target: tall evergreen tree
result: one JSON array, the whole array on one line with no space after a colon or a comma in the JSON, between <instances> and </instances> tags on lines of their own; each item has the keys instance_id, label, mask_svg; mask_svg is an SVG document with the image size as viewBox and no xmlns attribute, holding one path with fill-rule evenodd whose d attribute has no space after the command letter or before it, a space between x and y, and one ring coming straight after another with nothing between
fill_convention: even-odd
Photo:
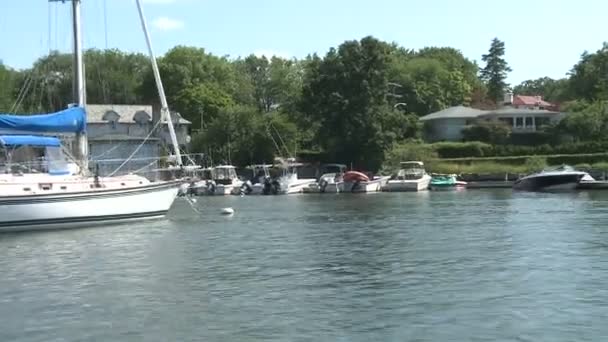
<instances>
[{"instance_id":1,"label":"tall evergreen tree","mask_svg":"<svg viewBox=\"0 0 608 342\"><path fill-rule=\"evenodd\" d=\"M482 61L486 63L486 66L480 70L480 77L487 85L487 93L489 98L498 104L503 99L504 91L508 85L505 81L508 73L511 69L506 61L503 57L505 52L505 44L497 38L493 38L488 54L484 54L482 57Z\"/></svg>"}]
</instances>

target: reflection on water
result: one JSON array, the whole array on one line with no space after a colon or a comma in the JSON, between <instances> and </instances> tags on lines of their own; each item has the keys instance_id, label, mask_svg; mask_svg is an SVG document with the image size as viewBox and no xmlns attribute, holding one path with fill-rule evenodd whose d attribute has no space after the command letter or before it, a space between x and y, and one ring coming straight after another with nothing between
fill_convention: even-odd
<instances>
[{"instance_id":1,"label":"reflection on water","mask_svg":"<svg viewBox=\"0 0 608 342\"><path fill-rule=\"evenodd\" d=\"M202 214L194 214L186 202L179 200L167 220L95 229L0 235L0 341L127 340L166 341L284 340L409 341L483 340L564 341L604 340L608 332L604 324L608 311L608 262L608 193L598 192L563 194L514 193L507 190L387 194L200 198L198 204ZM219 209L230 205L237 213L230 217L219 215Z\"/></svg>"}]
</instances>

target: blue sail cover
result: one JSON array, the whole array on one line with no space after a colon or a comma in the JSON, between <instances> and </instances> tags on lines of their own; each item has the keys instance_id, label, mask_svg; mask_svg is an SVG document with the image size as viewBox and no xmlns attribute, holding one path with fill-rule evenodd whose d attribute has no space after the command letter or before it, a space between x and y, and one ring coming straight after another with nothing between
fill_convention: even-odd
<instances>
[{"instance_id":1,"label":"blue sail cover","mask_svg":"<svg viewBox=\"0 0 608 342\"><path fill-rule=\"evenodd\" d=\"M0 114L0 129L6 129L25 132L38 132L61 133L82 133L86 131L86 113L83 107L74 107L65 110L50 114L24 115L16 115Z\"/></svg>"},{"instance_id":2,"label":"blue sail cover","mask_svg":"<svg viewBox=\"0 0 608 342\"><path fill-rule=\"evenodd\" d=\"M0 144L7 146L11 146L24 145L33 146L56 147L60 147L60 139L53 137L40 136L26 135L0 135Z\"/></svg>"}]
</instances>

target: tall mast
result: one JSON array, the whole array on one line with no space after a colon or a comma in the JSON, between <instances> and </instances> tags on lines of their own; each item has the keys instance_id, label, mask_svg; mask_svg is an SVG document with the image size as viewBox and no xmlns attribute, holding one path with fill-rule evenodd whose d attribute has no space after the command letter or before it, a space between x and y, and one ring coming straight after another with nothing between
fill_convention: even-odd
<instances>
[{"instance_id":1,"label":"tall mast","mask_svg":"<svg viewBox=\"0 0 608 342\"><path fill-rule=\"evenodd\" d=\"M178 165L182 166L181 154L172 122L170 113L158 67L152 46L150 37L148 31L144 13L140 0L136 0L142 27L146 40L149 52L150 59L152 64L153 72L161 103L161 123L164 117L165 118L168 126L170 136L174 150Z\"/></svg>"},{"instance_id":2,"label":"tall mast","mask_svg":"<svg viewBox=\"0 0 608 342\"><path fill-rule=\"evenodd\" d=\"M82 45L81 24L81 17L80 12L81 0L72 0L73 35L73 68L74 72L73 81L73 94L75 104L84 109L86 104L86 93ZM80 162L84 173L88 172L88 144L86 132L80 132L76 134L75 144L76 142L76 157Z\"/></svg>"}]
</instances>

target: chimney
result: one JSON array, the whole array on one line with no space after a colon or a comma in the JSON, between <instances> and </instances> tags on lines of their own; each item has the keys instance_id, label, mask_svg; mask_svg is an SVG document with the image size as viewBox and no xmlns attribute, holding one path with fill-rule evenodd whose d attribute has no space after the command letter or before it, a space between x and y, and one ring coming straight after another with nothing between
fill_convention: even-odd
<instances>
[{"instance_id":1,"label":"chimney","mask_svg":"<svg viewBox=\"0 0 608 342\"><path fill-rule=\"evenodd\" d=\"M506 91L504 95L504 100L503 104L506 105L511 105L513 102L513 93L510 91Z\"/></svg>"}]
</instances>

